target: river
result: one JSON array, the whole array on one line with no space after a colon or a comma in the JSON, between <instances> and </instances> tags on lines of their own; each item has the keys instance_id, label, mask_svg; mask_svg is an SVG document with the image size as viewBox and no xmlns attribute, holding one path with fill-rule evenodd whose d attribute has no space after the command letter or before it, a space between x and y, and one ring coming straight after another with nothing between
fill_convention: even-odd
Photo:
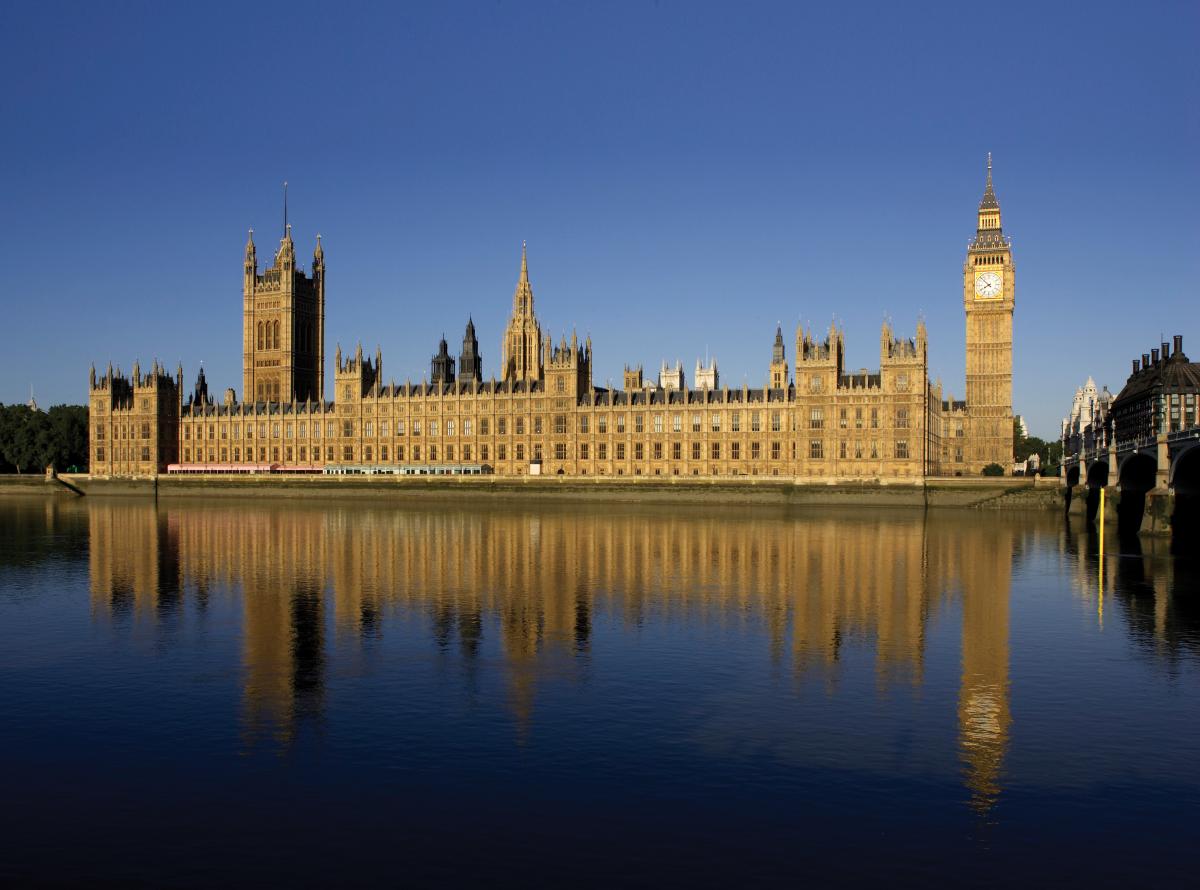
<instances>
[{"instance_id":1,"label":"river","mask_svg":"<svg viewBox=\"0 0 1200 890\"><path fill-rule=\"evenodd\" d=\"M1146 542L1099 541L1076 520L1043 513L620 507L535 509L528 503L405 509L369 503L6 498L0 502L0 743L5 765L1 877L22 884L108 881L128 885L456 883L713 886L773 882L1003 885L1062 882L1103 886L1191 879L1200 778L1200 589L1195 561Z\"/></svg>"}]
</instances>

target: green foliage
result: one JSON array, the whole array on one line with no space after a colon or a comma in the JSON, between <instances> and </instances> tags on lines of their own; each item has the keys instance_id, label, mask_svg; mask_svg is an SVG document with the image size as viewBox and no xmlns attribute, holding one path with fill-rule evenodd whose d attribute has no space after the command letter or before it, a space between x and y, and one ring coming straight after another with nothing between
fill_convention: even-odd
<instances>
[{"instance_id":1,"label":"green foliage","mask_svg":"<svg viewBox=\"0 0 1200 890\"><path fill-rule=\"evenodd\" d=\"M1005 475L1005 469L1000 464L992 463L985 466L982 470L982 475L992 477L999 477Z\"/></svg>"},{"instance_id":2,"label":"green foliage","mask_svg":"<svg viewBox=\"0 0 1200 890\"><path fill-rule=\"evenodd\" d=\"M24 405L0 406L0 470L22 473L41 473L50 462L59 470L71 466L86 467L88 451L88 409L84 406L58 405L46 412L34 411Z\"/></svg>"}]
</instances>

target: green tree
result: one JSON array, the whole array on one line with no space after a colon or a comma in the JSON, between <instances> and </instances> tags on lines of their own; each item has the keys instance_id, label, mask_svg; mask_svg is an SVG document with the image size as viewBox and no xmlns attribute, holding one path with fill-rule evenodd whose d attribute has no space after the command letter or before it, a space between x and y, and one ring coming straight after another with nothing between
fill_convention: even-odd
<instances>
[{"instance_id":1,"label":"green tree","mask_svg":"<svg viewBox=\"0 0 1200 890\"><path fill-rule=\"evenodd\" d=\"M1005 469L1000 464L992 463L985 466L982 470L982 475L992 477L999 477L1005 475Z\"/></svg>"},{"instance_id":2,"label":"green tree","mask_svg":"<svg viewBox=\"0 0 1200 890\"><path fill-rule=\"evenodd\" d=\"M13 469L18 473L41 472L46 465L52 463L60 469L73 465L86 466L87 456L88 416L87 407L62 405L53 407L46 413L35 411L24 405L0 406L0 459L4 465L3 469Z\"/></svg>"}]
</instances>

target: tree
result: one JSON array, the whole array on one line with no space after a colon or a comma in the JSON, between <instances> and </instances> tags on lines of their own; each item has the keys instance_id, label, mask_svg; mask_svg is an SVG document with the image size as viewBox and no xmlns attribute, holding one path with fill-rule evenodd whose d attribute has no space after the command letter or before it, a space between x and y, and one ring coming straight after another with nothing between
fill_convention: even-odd
<instances>
[{"instance_id":1,"label":"tree","mask_svg":"<svg viewBox=\"0 0 1200 890\"><path fill-rule=\"evenodd\" d=\"M33 410L24 405L0 406L0 460L19 473L39 472L49 463L61 468L73 465L85 466L87 462L88 444L88 414L86 406L53 406L48 413Z\"/></svg>"},{"instance_id":2,"label":"tree","mask_svg":"<svg viewBox=\"0 0 1200 890\"><path fill-rule=\"evenodd\" d=\"M1000 477L1005 475L1005 469L1000 464L992 463L985 466L982 470L982 475L992 477Z\"/></svg>"}]
</instances>

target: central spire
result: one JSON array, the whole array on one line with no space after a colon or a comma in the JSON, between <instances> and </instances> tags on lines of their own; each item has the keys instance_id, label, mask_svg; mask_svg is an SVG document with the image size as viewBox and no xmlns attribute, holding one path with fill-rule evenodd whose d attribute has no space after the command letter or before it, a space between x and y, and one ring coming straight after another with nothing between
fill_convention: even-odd
<instances>
[{"instance_id":1,"label":"central spire","mask_svg":"<svg viewBox=\"0 0 1200 890\"><path fill-rule=\"evenodd\" d=\"M533 296L528 271L526 242L522 241L522 248L521 265L519 279L514 294L513 308L514 306L514 314L524 315L533 313Z\"/></svg>"}]
</instances>

